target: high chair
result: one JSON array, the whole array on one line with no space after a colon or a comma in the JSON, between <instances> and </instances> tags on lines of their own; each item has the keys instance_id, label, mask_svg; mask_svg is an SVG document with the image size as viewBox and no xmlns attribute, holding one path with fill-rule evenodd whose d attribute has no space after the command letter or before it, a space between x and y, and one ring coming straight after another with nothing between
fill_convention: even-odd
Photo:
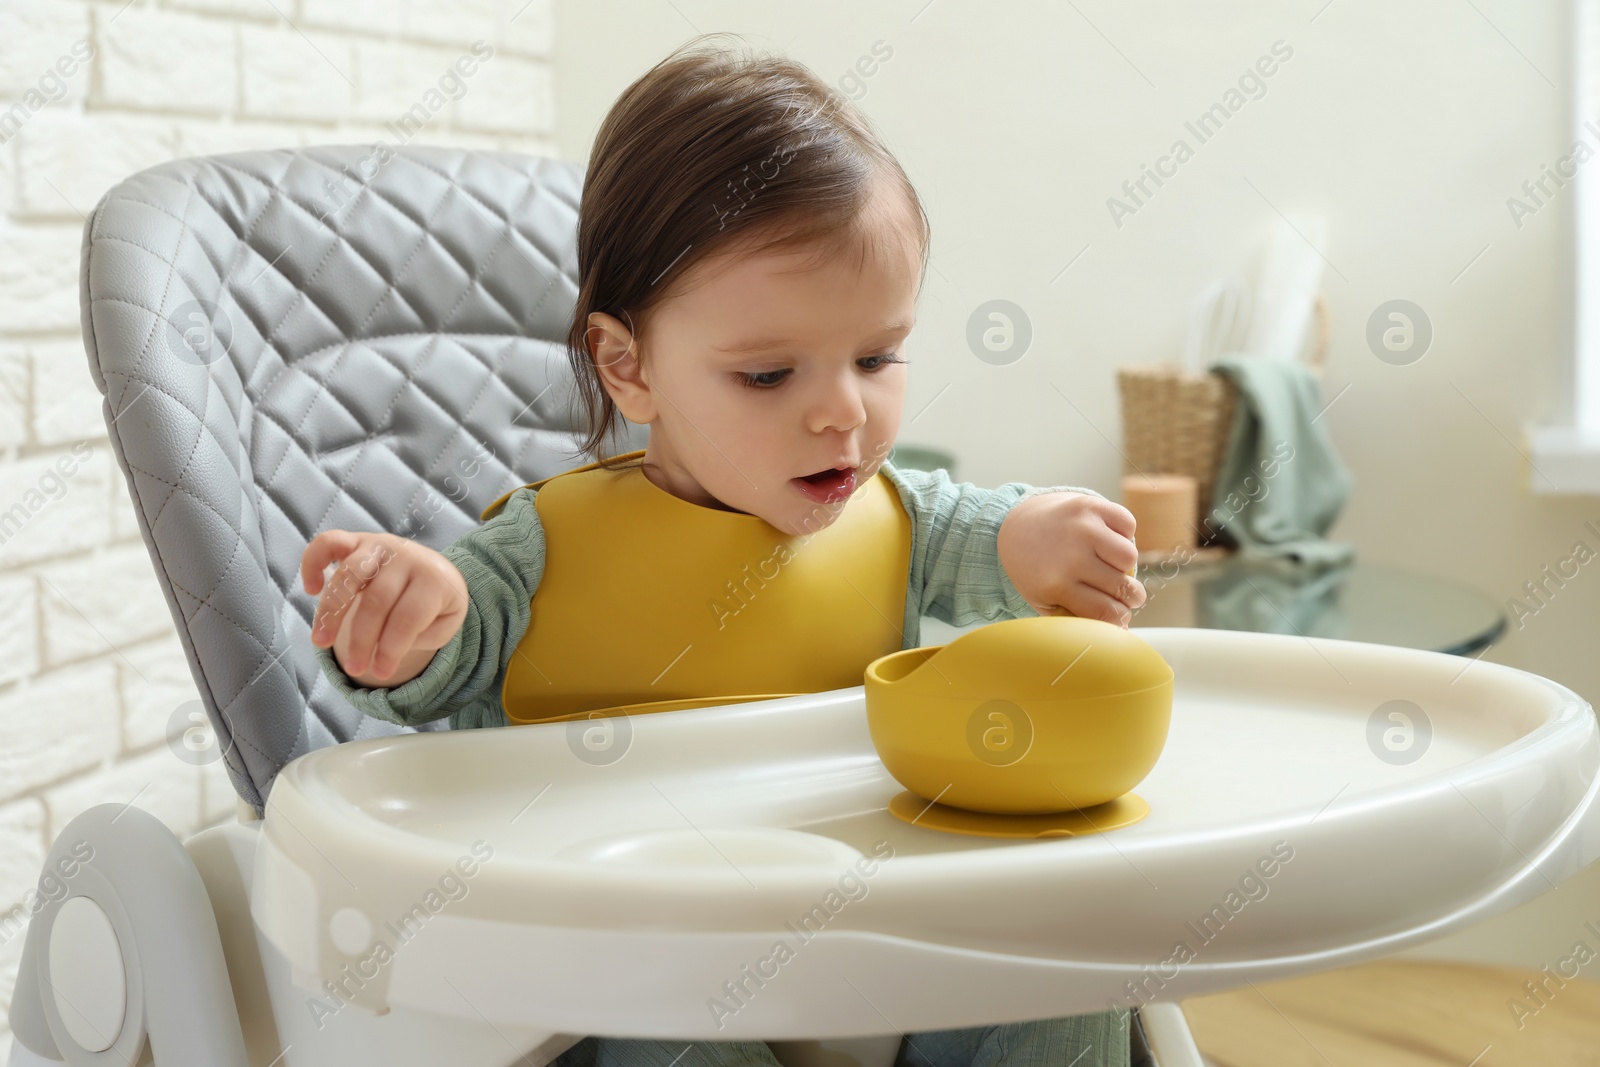
<instances>
[{"instance_id":1,"label":"high chair","mask_svg":"<svg viewBox=\"0 0 1600 1067\"><path fill-rule=\"evenodd\" d=\"M683 1039L769 1039L784 1064L888 1067L903 1034L1137 1006L1139 1062L1199 1067L1179 998L1371 960L1451 932L1537 896L1600 856L1596 720L1573 691L1521 670L1432 653L1342 641L1204 630L1141 629L1176 671L1171 732L1159 763L1136 790L1151 812L1134 826L1089 836L1024 840L955 835L896 820L884 808L900 788L874 755L859 687L702 709L489 730L406 729L356 713L315 665L297 563L308 540L328 527L392 531L440 549L478 524L478 511L509 488L576 465L563 339L575 297L573 240L581 167L512 153L349 145L238 153L163 163L111 188L85 223L82 263L83 333L115 453L240 805L238 820L180 840L136 804L92 807L63 828L48 857L10 1011L14 1065L140 1063L218 1067L546 1063L586 1034ZM643 446L643 428L631 426L615 451Z\"/></svg>"}]
</instances>

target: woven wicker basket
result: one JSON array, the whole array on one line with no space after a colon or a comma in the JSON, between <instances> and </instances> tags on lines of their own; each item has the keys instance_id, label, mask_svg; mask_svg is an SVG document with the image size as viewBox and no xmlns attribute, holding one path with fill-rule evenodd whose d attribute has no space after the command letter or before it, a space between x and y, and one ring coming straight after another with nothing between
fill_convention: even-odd
<instances>
[{"instance_id":1,"label":"woven wicker basket","mask_svg":"<svg viewBox=\"0 0 1600 1067\"><path fill-rule=\"evenodd\" d=\"M1118 367L1117 372L1124 437L1124 473L1182 474L1194 477L1198 486L1195 520L1200 544L1214 540L1213 531L1204 523L1212 507L1212 494L1231 429L1237 401L1237 390L1231 379L1212 371L1191 375L1178 364L1169 362ZM1320 379L1329 336L1328 312L1324 301L1319 295L1315 307L1317 331L1308 360L1308 368Z\"/></svg>"}]
</instances>

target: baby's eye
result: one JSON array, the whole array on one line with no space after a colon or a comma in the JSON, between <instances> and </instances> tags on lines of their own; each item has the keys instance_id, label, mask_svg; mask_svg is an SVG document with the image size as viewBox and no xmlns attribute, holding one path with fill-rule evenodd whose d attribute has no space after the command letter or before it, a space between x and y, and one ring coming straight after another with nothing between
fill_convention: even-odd
<instances>
[{"instance_id":1,"label":"baby's eye","mask_svg":"<svg viewBox=\"0 0 1600 1067\"><path fill-rule=\"evenodd\" d=\"M771 389L782 382L782 376L774 379L770 377L776 375L785 376L790 373L788 369L752 373L742 372L737 375L743 384L749 387L759 389Z\"/></svg>"},{"instance_id":2,"label":"baby's eye","mask_svg":"<svg viewBox=\"0 0 1600 1067\"><path fill-rule=\"evenodd\" d=\"M737 376L743 385L756 389L772 389L779 385L792 372L787 368L763 372L739 372ZM890 364L906 362L896 352L865 357L857 363L866 371L875 372Z\"/></svg>"}]
</instances>

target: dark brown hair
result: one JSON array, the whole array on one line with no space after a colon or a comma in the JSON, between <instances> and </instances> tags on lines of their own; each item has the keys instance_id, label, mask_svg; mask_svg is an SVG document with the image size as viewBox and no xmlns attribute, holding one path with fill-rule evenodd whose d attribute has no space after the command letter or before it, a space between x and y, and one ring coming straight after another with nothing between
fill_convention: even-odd
<instances>
[{"instance_id":1,"label":"dark brown hair","mask_svg":"<svg viewBox=\"0 0 1600 1067\"><path fill-rule=\"evenodd\" d=\"M691 40L642 75L618 97L597 132L585 175L577 233L578 294L566 343L588 427L582 453L604 460L607 439L623 418L603 386L588 340L590 312L604 312L628 323L637 340L651 310L664 301L689 268L738 242L748 254L811 247L818 257L854 255L857 269L873 249L872 222L864 216L880 173L902 192L917 226L916 240L925 276L931 232L927 216L911 182L863 113L802 63L781 56L741 54L721 48L712 33Z\"/></svg>"}]
</instances>

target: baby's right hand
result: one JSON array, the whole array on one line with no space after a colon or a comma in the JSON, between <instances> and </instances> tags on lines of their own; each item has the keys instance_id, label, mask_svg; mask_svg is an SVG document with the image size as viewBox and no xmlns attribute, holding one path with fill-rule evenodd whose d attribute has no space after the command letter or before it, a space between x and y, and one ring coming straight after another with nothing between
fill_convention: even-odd
<instances>
[{"instance_id":1,"label":"baby's right hand","mask_svg":"<svg viewBox=\"0 0 1600 1067\"><path fill-rule=\"evenodd\" d=\"M302 585L309 595L321 594L313 621L312 642L317 647L335 646L335 654L345 672L355 678L372 668L371 678L388 678L409 659L415 663L414 678L438 649L449 643L465 621L469 593L462 573L443 554L414 541L387 533L353 532L335 529L318 534L306 547L301 562ZM324 587L324 571L333 561L340 563Z\"/></svg>"}]
</instances>

